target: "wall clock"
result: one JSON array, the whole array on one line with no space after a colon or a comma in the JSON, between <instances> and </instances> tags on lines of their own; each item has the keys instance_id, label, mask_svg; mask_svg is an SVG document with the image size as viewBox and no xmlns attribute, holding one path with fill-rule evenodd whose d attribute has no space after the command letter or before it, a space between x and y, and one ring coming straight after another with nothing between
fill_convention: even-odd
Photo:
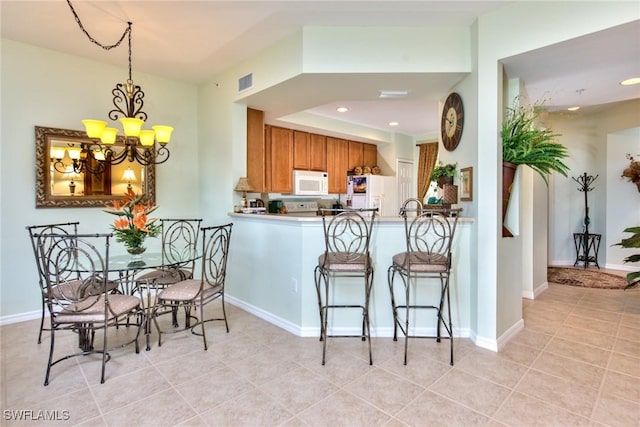
<instances>
[{"instance_id":1,"label":"wall clock","mask_svg":"<svg viewBox=\"0 0 640 427\"><path fill-rule=\"evenodd\" d=\"M464 118L464 112L462 100L459 94L455 93L451 93L447 98L444 104L441 121L441 136L444 147L449 151L453 151L459 144L463 130Z\"/></svg>"}]
</instances>

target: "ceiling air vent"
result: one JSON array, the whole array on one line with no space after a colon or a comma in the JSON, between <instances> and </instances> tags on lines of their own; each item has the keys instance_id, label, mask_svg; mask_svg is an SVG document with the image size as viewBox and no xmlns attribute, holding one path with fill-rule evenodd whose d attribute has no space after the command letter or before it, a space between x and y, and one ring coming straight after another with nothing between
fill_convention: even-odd
<instances>
[{"instance_id":1,"label":"ceiling air vent","mask_svg":"<svg viewBox=\"0 0 640 427\"><path fill-rule=\"evenodd\" d=\"M239 92L243 91L252 87L252 73L250 73L238 79L238 90Z\"/></svg>"}]
</instances>

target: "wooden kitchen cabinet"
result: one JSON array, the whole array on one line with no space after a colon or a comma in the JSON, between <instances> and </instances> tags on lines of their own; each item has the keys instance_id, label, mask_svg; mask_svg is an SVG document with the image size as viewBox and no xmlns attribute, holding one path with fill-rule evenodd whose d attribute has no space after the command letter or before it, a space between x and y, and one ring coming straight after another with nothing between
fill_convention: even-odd
<instances>
[{"instance_id":1,"label":"wooden kitchen cabinet","mask_svg":"<svg viewBox=\"0 0 640 427\"><path fill-rule=\"evenodd\" d=\"M322 135L312 134L300 131L293 131L294 163L293 168L299 170L303 170L326 171L326 137Z\"/></svg>"},{"instance_id":2,"label":"wooden kitchen cabinet","mask_svg":"<svg viewBox=\"0 0 640 427\"><path fill-rule=\"evenodd\" d=\"M348 170L353 170L355 167L364 165L363 160L363 144L359 142L352 141L348 141Z\"/></svg>"},{"instance_id":3,"label":"wooden kitchen cabinet","mask_svg":"<svg viewBox=\"0 0 640 427\"><path fill-rule=\"evenodd\" d=\"M377 154L377 145L371 144L363 143L363 161L362 165L372 167L378 165Z\"/></svg>"},{"instance_id":4,"label":"wooden kitchen cabinet","mask_svg":"<svg viewBox=\"0 0 640 427\"><path fill-rule=\"evenodd\" d=\"M264 112L259 110L247 108L247 154L246 175L249 181L254 188L256 192L267 192L266 180L265 143L265 135Z\"/></svg>"},{"instance_id":5,"label":"wooden kitchen cabinet","mask_svg":"<svg viewBox=\"0 0 640 427\"><path fill-rule=\"evenodd\" d=\"M268 147L267 164L267 171L270 178L268 188L268 192L279 193L291 193L293 190L292 184L293 158L293 131L290 129L272 126L266 126Z\"/></svg>"},{"instance_id":6,"label":"wooden kitchen cabinet","mask_svg":"<svg viewBox=\"0 0 640 427\"><path fill-rule=\"evenodd\" d=\"M329 193L346 193L347 182L347 172L349 168L349 142L345 140L331 137L326 137L327 170L329 175Z\"/></svg>"},{"instance_id":7,"label":"wooden kitchen cabinet","mask_svg":"<svg viewBox=\"0 0 640 427\"><path fill-rule=\"evenodd\" d=\"M317 171L327 171L327 164L326 141L326 136L322 135L314 134L310 134L309 147L310 156L310 160L309 169Z\"/></svg>"},{"instance_id":8,"label":"wooden kitchen cabinet","mask_svg":"<svg viewBox=\"0 0 640 427\"><path fill-rule=\"evenodd\" d=\"M301 170L310 170L310 136L308 132L297 131L293 131L293 149L294 153L293 160L294 158L293 168Z\"/></svg>"}]
</instances>

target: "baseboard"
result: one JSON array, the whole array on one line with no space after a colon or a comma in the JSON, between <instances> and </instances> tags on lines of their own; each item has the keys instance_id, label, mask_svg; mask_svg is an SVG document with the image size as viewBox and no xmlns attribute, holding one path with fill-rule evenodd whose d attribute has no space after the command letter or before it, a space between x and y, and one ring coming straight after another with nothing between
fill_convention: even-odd
<instances>
[{"instance_id":1,"label":"baseboard","mask_svg":"<svg viewBox=\"0 0 640 427\"><path fill-rule=\"evenodd\" d=\"M639 270L638 269L637 263L635 267L633 265L627 264L621 264L623 265L617 264L606 264L603 268L607 269L632 272Z\"/></svg>"},{"instance_id":2,"label":"baseboard","mask_svg":"<svg viewBox=\"0 0 640 427\"><path fill-rule=\"evenodd\" d=\"M531 291L524 291L523 289L522 296L524 298L533 300L535 299L542 293L549 288L548 283L548 282L544 282L535 288Z\"/></svg>"},{"instance_id":3,"label":"baseboard","mask_svg":"<svg viewBox=\"0 0 640 427\"><path fill-rule=\"evenodd\" d=\"M506 344L509 341L521 331L524 329L524 321L525 320L521 319L513 325L504 333L497 339L497 351L500 351Z\"/></svg>"},{"instance_id":4,"label":"baseboard","mask_svg":"<svg viewBox=\"0 0 640 427\"><path fill-rule=\"evenodd\" d=\"M470 336L471 341L477 346L494 352L498 352L498 346L496 340L476 335L473 331Z\"/></svg>"},{"instance_id":5,"label":"baseboard","mask_svg":"<svg viewBox=\"0 0 640 427\"><path fill-rule=\"evenodd\" d=\"M36 319L40 319L41 315L41 311L33 311L11 315L5 316L0 316L0 326L32 320ZM45 317L48 318L48 313L45 313Z\"/></svg>"},{"instance_id":6,"label":"baseboard","mask_svg":"<svg viewBox=\"0 0 640 427\"><path fill-rule=\"evenodd\" d=\"M261 319L285 330L297 336L304 337L318 337L320 333L319 327L301 327L261 309L245 302L227 295L225 301L252 314ZM359 327L341 327L333 328L329 327L328 331L329 335L338 335L351 336L358 335L362 332ZM382 328L371 327L371 337L388 338L393 337L393 327L380 327ZM421 328L411 329L410 334L422 336L435 336L437 332L435 327L433 328ZM454 328L454 337L465 338L470 338L470 330L467 328Z\"/></svg>"}]
</instances>

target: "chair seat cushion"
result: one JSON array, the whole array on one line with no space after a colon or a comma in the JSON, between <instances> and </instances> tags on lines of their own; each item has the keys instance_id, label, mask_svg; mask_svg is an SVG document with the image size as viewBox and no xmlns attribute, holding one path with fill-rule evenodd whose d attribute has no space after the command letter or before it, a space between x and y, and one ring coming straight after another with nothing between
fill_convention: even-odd
<instances>
[{"instance_id":1,"label":"chair seat cushion","mask_svg":"<svg viewBox=\"0 0 640 427\"><path fill-rule=\"evenodd\" d=\"M178 282L168 287L159 293L158 297L160 300L181 301L187 301L192 300L198 296L202 283L200 279L191 279Z\"/></svg>"},{"instance_id":2,"label":"chair seat cushion","mask_svg":"<svg viewBox=\"0 0 640 427\"><path fill-rule=\"evenodd\" d=\"M393 255L392 259L394 265L413 272L431 272L440 273L448 271L448 258L441 254L431 254L424 252L410 252L404 252Z\"/></svg>"},{"instance_id":3,"label":"chair seat cushion","mask_svg":"<svg viewBox=\"0 0 640 427\"><path fill-rule=\"evenodd\" d=\"M345 252L329 252L331 253L319 255L318 264L328 270L333 271L364 271L365 267L367 264L367 256L364 254L349 254ZM371 265L370 259L368 265Z\"/></svg>"},{"instance_id":4,"label":"chair seat cushion","mask_svg":"<svg viewBox=\"0 0 640 427\"><path fill-rule=\"evenodd\" d=\"M55 314L55 321L58 323L99 323L105 321L105 314L104 295L88 298L78 303L70 305L65 310ZM128 313L132 311L140 306L140 299L134 296L116 294L108 296L108 300L110 309L107 314L107 319L110 320Z\"/></svg>"},{"instance_id":5,"label":"chair seat cushion","mask_svg":"<svg viewBox=\"0 0 640 427\"><path fill-rule=\"evenodd\" d=\"M83 280L71 280L51 287L50 294L53 298L72 301L79 300L82 296L78 294L82 288L83 292L89 295L97 295L102 293L103 291L102 283L97 282L95 287L90 285L83 288ZM107 281L107 292L115 290L118 288L118 281Z\"/></svg>"},{"instance_id":6,"label":"chair seat cushion","mask_svg":"<svg viewBox=\"0 0 640 427\"><path fill-rule=\"evenodd\" d=\"M173 284L186 279L191 279L192 275L191 270L185 269L157 269L143 274L137 277L135 281L153 281L155 285L164 286Z\"/></svg>"}]
</instances>

